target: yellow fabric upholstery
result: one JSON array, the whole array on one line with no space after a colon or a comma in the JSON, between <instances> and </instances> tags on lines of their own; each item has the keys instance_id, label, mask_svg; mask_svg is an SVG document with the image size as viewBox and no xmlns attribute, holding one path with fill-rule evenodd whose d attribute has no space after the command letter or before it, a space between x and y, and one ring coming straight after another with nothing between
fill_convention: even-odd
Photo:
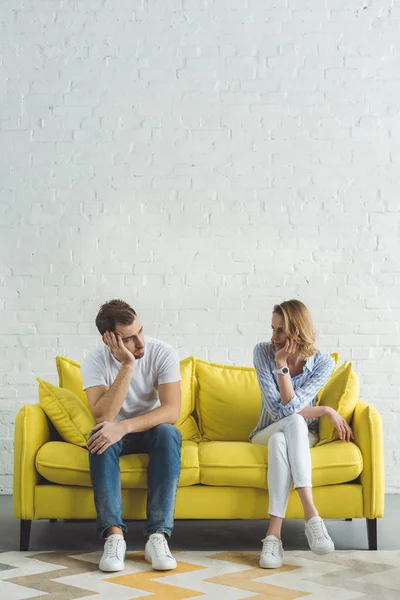
<instances>
[{"instance_id":1,"label":"yellow fabric upholstery","mask_svg":"<svg viewBox=\"0 0 400 600\"><path fill-rule=\"evenodd\" d=\"M339 353L331 353L331 355L330 355L334 360L335 364L335 368L336 368L339 360Z\"/></svg>"},{"instance_id":2,"label":"yellow fabric upholstery","mask_svg":"<svg viewBox=\"0 0 400 600\"><path fill-rule=\"evenodd\" d=\"M205 442L184 441L182 451L182 467L177 496L175 515L176 519L265 519L268 515L267 464L268 452L266 447L250 444L246 437L258 418L259 404L258 388L253 369L231 368L199 361L199 405L205 434L235 438ZM27 404L18 412L15 424L14 473L14 513L17 518L29 520L43 518L92 519L96 517L89 471L88 452L86 448L59 440L58 434L44 412L41 403L33 406ZM311 449L314 500L322 518L382 518L384 505L384 478L382 422L378 410L358 399L351 423L355 436L355 443L335 441ZM120 457L124 519L144 519L146 514L146 480L147 454ZM303 518L303 511L297 493L291 490L286 518ZM194 373L190 361L182 366L186 373ZM182 394L188 398L193 389L190 384ZM75 403L84 410L84 404L72 394ZM54 392L43 382L45 394ZM222 389L228 398L223 402ZM212 421L215 415L216 422L213 428Z\"/></svg>"},{"instance_id":3,"label":"yellow fabric upholstery","mask_svg":"<svg viewBox=\"0 0 400 600\"><path fill-rule=\"evenodd\" d=\"M180 431L182 435L182 440L200 441L201 437L198 426L192 414L195 407L195 361L194 357L188 357L188 358L180 362L181 379L181 405L180 416L176 426Z\"/></svg>"},{"instance_id":4,"label":"yellow fabric upholstery","mask_svg":"<svg viewBox=\"0 0 400 600\"><path fill-rule=\"evenodd\" d=\"M254 488L224 487L196 485L178 488L176 502L175 519L268 519L268 491ZM49 484L35 487L35 519L57 518L62 519L96 519L92 488L87 487L67 486ZM334 518L338 519L363 517L363 487L357 483L327 486L315 488L313 494L314 500L322 518ZM143 489L122 489L123 519L145 519L147 491ZM286 515L288 519L305 519L297 492L291 491Z\"/></svg>"},{"instance_id":5,"label":"yellow fabric upholstery","mask_svg":"<svg viewBox=\"0 0 400 600\"><path fill-rule=\"evenodd\" d=\"M260 391L254 368L228 366L211 363L204 361L196 360L196 374L199 388L198 393L198 412L200 427L204 440L237 441L246 441L252 429L256 426L260 412Z\"/></svg>"},{"instance_id":6,"label":"yellow fabric upholstery","mask_svg":"<svg viewBox=\"0 0 400 600\"><path fill-rule=\"evenodd\" d=\"M333 359L335 364L333 373L330 375L332 376L336 369L338 364L339 358L339 353L331 353L330 355ZM317 403L318 405L321 397L327 384L324 384L326 385L322 387L318 393L318 401Z\"/></svg>"},{"instance_id":7,"label":"yellow fabric upholstery","mask_svg":"<svg viewBox=\"0 0 400 600\"><path fill-rule=\"evenodd\" d=\"M192 414L194 410L195 402L195 361L194 357L189 357L181 361L180 365L181 377L181 405L180 416L176 426L180 430L183 440L187 440L200 441L201 438L198 426ZM56 362L59 378L59 386L72 392L83 401L90 411L86 393L83 390L83 383L80 368L80 364L65 357L57 356Z\"/></svg>"},{"instance_id":8,"label":"yellow fabric upholstery","mask_svg":"<svg viewBox=\"0 0 400 600\"><path fill-rule=\"evenodd\" d=\"M96 422L92 414L85 404L71 392L66 389L60 388L38 378L39 386L39 401L44 411L64 440L76 445L85 447L87 441Z\"/></svg>"},{"instance_id":9,"label":"yellow fabric upholstery","mask_svg":"<svg viewBox=\"0 0 400 600\"><path fill-rule=\"evenodd\" d=\"M383 516L384 506L384 465L383 442L383 432L381 416L375 408L363 401L359 400L354 411L352 424L355 437L355 441L358 445L363 456L364 467L360 477L364 492L364 516L367 518L378 518Z\"/></svg>"},{"instance_id":10,"label":"yellow fabric upholstery","mask_svg":"<svg viewBox=\"0 0 400 600\"><path fill-rule=\"evenodd\" d=\"M199 449L199 456L201 479L201 483L206 485L250 487L267 489L267 477L268 451L267 447L246 442L223 442L215 441L201 443ZM363 462L360 450L354 443L345 443L340 441L330 445L311 449L313 487L343 483L352 481L358 477L362 471Z\"/></svg>"},{"instance_id":11,"label":"yellow fabric upholstery","mask_svg":"<svg viewBox=\"0 0 400 600\"><path fill-rule=\"evenodd\" d=\"M333 374L325 386L322 394L319 399L319 406L328 406L334 409L349 423L351 419L358 399L359 389L359 383L357 375L353 371L351 362L345 361ZM327 416L319 418L319 441L317 445L319 446L339 439L339 434Z\"/></svg>"},{"instance_id":12,"label":"yellow fabric upholstery","mask_svg":"<svg viewBox=\"0 0 400 600\"><path fill-rule=\"evenodd\" d=\"M40 476L35 467L35 461L38 450L51 439L51 425L44 412L39 404L31 405L25 404L17 414L15 423L14 450L13 493L13 503L14 513L17 518L25 519L29 520L34 518L34 496L35 486L39 484L40 480Z\"/></svg>"},{"instance_id":13,"label":"yellow fabric upholstery","mask_svg":"<svg viewBox=\"0 0 400 600\"><path fill-rule=\"evenodd\" d=\"M83 382L80 370L80 364L65 357L57 356L56 359L56 364L59 380L59 387L64 388L72 392L89 408L86 392L83 389Z\"/></svg>"},{"instance_id":14,"label":"yellow fabric upholstery","mask_svg":"<svg viewBox=\"0 0 400 600\"><path fill-rule=\"evenodd\" d=\"M36 470L48 481L62 485L83 486L91 487L91 481L89 469L89 454L88 450L75 445L64 442L49 442L41 447L36 458ZM135 488L147 489L147 470L149 454L135 454L133 455L125 455L120 458L121 480L121 486L126 489ZM181 462L181 470L179 486L185 486L197 484L200 480L199 475L198 444L191 441L184 441L182 445Z\"/></svg>"}]
</instances>

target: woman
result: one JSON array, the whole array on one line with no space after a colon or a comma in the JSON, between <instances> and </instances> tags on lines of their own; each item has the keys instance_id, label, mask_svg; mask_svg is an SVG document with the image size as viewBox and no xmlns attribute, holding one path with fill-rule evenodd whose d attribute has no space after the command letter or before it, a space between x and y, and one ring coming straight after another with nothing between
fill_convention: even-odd
<instances>
[{"instance_id":1,"label":"woman","mask_svg":"<svg viewBox=\"0 0 400 600\"><path fill-rule=\"evenodd\" d=\"M283 549L281 539L281 528L285 514L292 480L303 506L305 521L305 531L311 550L319 555L334 551L334 545L316 508L312 496L310 448L318 442L318 417L327 416L338 430L340 439L349 441L355 438L346 421L334 410L328 407L316 406L318 392L328 380L334 368L334 361L330 356L315 349L315 332L309 311L303 303L297 300L290 300L274 306L271 325L272 329L271 342L261 342L254 348L254 362L262 397L261 415L257 426L250 435L251 443L268 445L268 478L270 523L263 544L260 560L261 568L277 568L283 565Z\"/></svg>"}]
</instances>

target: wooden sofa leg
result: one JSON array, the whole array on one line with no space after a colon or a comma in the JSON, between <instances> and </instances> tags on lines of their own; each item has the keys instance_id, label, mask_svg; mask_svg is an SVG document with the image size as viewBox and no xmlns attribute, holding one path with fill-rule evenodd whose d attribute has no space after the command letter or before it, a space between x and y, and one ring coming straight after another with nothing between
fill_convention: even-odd
<instances>
[{"instance_id":1,"label":"wooden sofa leg","mask_svg":"<svg viewBox=\"0 0 400 600\"><path fill-rule=\"evenodd\" d=\"M367 517L366 522L367 520L367 526L368 544L369 550L377 550L377 519L368 519Z\"/></svg>"},{"instance_id":2,"label":"wooden sofa leg","mask_svg":"<svg viewBox=\"0 0 400 600\"><path fill-rule=\"evenodd\" d=\"M25 551L29 550L30 540L31 524L31 520L21 520L20 525L20 551Z\"/></svg>"}]
</instances>

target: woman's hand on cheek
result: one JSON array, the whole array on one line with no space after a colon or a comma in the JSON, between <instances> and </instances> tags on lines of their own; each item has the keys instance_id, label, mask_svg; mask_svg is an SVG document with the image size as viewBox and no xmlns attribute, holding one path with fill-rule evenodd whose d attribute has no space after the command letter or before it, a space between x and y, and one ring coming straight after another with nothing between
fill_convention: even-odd
<instances>
[{"instance_id":1,"label":"woman's hand on cheek","mask_svg":"<svg viewBox=\"0 0 400 600\"><path fill-rule=\"evenodd\" d=\"M276 354L276 361L279 362L286 362L289 357L289 356L293 356L297 354L299 348L297 343L292 339L287 338L289 339L286 340L285 346L277 351Z\"/></svg>"}]
</instances>

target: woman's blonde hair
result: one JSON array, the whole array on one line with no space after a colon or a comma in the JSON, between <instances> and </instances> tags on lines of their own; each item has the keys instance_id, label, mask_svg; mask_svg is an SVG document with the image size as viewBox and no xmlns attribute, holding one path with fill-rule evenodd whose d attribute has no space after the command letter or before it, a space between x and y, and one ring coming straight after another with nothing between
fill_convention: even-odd
<instances>
[{"instance_id":1,"label":"woman's blonde hair","mask_svg":"<svg viewBox=\"0 0 400 600\"><path fill-rule=\"evenodd\" d=\"M284 331L288 338L298 344L299 348L299 353L305 360L316 352L315 344L315 330L310 313L305 304L298 300L289 300L273 307L273 312L283 317L284 321Z\"/></svg>"}]
</instances>

